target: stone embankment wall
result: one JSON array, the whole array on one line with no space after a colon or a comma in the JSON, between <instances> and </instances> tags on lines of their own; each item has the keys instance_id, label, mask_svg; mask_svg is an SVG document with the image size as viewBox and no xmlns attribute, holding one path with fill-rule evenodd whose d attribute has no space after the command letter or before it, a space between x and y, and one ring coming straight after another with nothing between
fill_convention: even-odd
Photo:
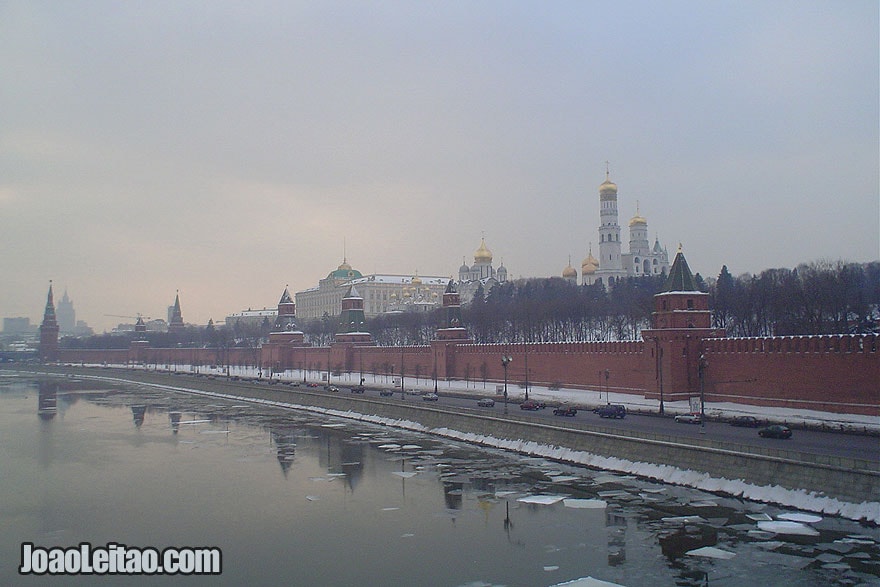
<instances>
[{"instance_id":1,"label":"stone embankment wall","mask_svg":"<svg viewBox=\"0 0 880 587\"><path fill-rule=\"evenodd\" d=\"M711 477L742 481L757 486L777 486L821 494L849 503L873 502L880 494L880 463L863 460L807 454L784 450L752 447L701 439L682 439L662 435L614 430L582 423L549 424L536 422L518 414L492 416L462 409L451 410L414 402L407 404L400 401L307 390L278 385L187 377L151 372L57 368L60 372L117 377L153 384L234 395L238 397L274 401L351 413L418 423L429 429L446 429L504 440L527 441L640 463L650 463L705 473Z\"/></svg>"}]
</instances>

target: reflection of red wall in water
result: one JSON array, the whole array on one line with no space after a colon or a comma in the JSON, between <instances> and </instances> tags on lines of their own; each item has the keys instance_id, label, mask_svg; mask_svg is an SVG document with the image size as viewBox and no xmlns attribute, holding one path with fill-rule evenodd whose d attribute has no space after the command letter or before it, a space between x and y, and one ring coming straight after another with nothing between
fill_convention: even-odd
<instances>
[{"instance_id":1,"label":"reflection of red wall in water","mask_svg":"<svg viewBox=\"0 0 880 587\"><path fill-rule=\"evenodd\" d=\"M646 341L496 345L492 344L460 344L437 340L431 346L381 347L345 343L324 347L308 347L297 341L270 342L259 349L157 349L134 344L130 350L60 350L59 361L122 364L130 360L151 365L260 365L265 369L305 369L316 371L335 370L400 375L402 367L405 378L431 379L436 364L438 377L491 383L503 381L502 354L514 357L508 368L508 384L516 386L526 381L526 363L529 384L599 391L606 391L658 398L660 373L662 369L664 399L671 402L699 393L699 356L705 357L704 386L707 402L724 402L880 416L880 358L877 335L857 335L732 339L695 337L699 329L670 331L656 343L657 330L646 331ZM657 344L666 344L661 366L657 360ZM585 403L596 403L597 394L585 394Z\"/></svg>"}]
</instances>

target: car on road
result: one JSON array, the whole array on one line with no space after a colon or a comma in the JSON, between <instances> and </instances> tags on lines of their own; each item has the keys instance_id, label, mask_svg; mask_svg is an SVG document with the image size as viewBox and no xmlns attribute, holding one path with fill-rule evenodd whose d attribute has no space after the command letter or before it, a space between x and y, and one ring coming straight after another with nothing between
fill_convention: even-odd
<instances>
[{"instance_id":1,"label":"car on road","mask_svg":"<svg viewBox=\"0 0 880 587\"><path fill-rule=\"evenodd\" d=\"M365 387L361 385L360 386L356 386L351 388L351 393L359 394L363 394L365 391Z\"/></svg>"},{"instance_id":2,"label":"car on road","mask_svg":"<svg viewBox=\"0 0 880 587\"><path fill-rule=\"evenodd\" d=\"M537 402L533 400L526 400L520 404L520 410L529 410L534 411L545 408L545 404Z\"/></svg>"},{"instance_id":3,"label":"car on road","mask_svg":"<svg viewBox=\"0 0 880 587\"><path fill-rule=\"evenodd\" d=\"M758 419L753 416L739 416L732 419L730 423L731 426L757 428L759 425Z\"/></svg>"},{"instance_id":4,"label":"car on road","mask_svg":"<svg viewBox=\"0 0 880 587\"><path fill-rule=\"evenodd\" d=\"M678 423L697 424L701 424L701 414L690 413L692 414L679 414L674 417L674 421Z\"/></svg>"},{"instance_id":5,"label":"car on road","mask_svg":"<svg viewBox=\"0 0 880 587\"><path fill-rule=\"evenodd\" d=\"M773 438L786 439L791 438L792 432L789 427L782 425L771 425L758 431L759 436L763 438Z\"/></svg>"},{"instance_id":6,"label":"car on road","mask_svg":"<svg viewBox=\"0 0 880 587\"><path fill-rule=\"evenodd\" d=\"M435 393L431 392L422 396L423 401L439 401L439 396Z\"/></svg>"},{"instance_id":7,"label":"car on road","mask_svg":"<svg viewBox=\"0 0 880 587\"><path fill-rule=\"evenodd\" d=\"M319 386L319 384L315 382L311 382L307 384L307 387L314 388L320 387Z\"/></svg>"},{"instance_id":8,"label":"car on road","mask_svg":"<svg viewBox=\"0 0 880 587\"><path fill-rule=\"evenodd\" d=\"M406 395L421 395L424 393L420 390L414 389L409 389L405 391Z\"/></svg>"},{"instance_id":9,"label":"car on road","mask_svg":"<svg viewBox=\"0 0 880 587\"><path fill-rule=\"evenodd\" d=\"M491 398L482 398L476 403L480 407L494 407L495 403L495 400Z\"/></svg>"},{"instance_id":10,"label":"car on road","mask_svg":"<svg viewBox=\"0 0 880 587\"><path fill-rule=\"evenodd\" d=\"M554 415L560 416L573 417L577 415L577 409L573 407L560 406L553 410Z\"/></svg>"},{"instance_id":11,"label":"car on road","mask_svg":"<svg viewBox=\"0 0 880 587\"><path fill-rule=\"evenodd\" d=\"M393 396L394 392L392 389L388 389L382 388L384 389L380 389L380 396L386 397Z\"/></svg>"},{"instance_id":12,"label":"car on road","mask_svg":"<svg viewBox=\"0 0 880 587\"><path fill-rule=\"evenodd\" d=\"M340 389L336 386L334 385L330 385L325 387L326 390L332 392L338 392L339 390Z\"/></svg>"},{"instance_id":13,"label":"car on road","mask_svg":"<svg viewBox=\"0 0 880 587\"><path fill-rule=\"evenodd\" d=\"M622 419L626 417L626 408L622 405L609 404L599 407L596 411L601 418L609 418Z\"/></svg>"}]
</instances>

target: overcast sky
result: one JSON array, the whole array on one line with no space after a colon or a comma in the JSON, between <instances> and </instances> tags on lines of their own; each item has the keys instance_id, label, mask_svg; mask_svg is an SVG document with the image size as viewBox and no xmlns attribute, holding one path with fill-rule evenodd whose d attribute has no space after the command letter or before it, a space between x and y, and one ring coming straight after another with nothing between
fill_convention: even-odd
<instances>
[{"instance_id":1,"label":"overcast sky","mask_svg":"<svg viewBox=\"0 0 880 587\"><path fill-rule=\"evenodd\" d=\"M680 241L692 270L714 277L725 263L734 275L825 259L863 262L880 259L878 5L876 0L727 2L509 1L371 2L73 1L0 0L0 316L40 319L50 278L58 300L67 288L79 318L100 331L124 321L104 314L164 316L178 289L185 321L200 324L251 307L274 306L287 284L292 292L312 287L346 258L360 272L456 276L463 257L470 264L481 237L512 277L559 276L570 259L578 270L591 242L598 252L598 185L604 181L606 160L618 186L623 243L638 200L649 229L673 255Z\"/></svg>"}]
</instances>

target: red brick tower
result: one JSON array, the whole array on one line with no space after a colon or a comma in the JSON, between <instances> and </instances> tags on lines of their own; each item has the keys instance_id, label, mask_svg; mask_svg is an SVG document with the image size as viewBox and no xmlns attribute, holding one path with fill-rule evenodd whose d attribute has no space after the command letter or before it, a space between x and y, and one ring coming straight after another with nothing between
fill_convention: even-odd
<instances>
[{"instance_id":1,"label":"red brick tower","mask_svg":"<svg viewBox=\"0 0 880 587\"><path fill-rule=\"evenodd\" d=\"M185 331L185 325L183 321L182 316L179 298L179 293L177 291L174 304L172 308L172 312L168 326L168 331L172 333L179 333Z\"/></svg>"},{"instance_id":2,"label":"red brick tower","mask_svg":"<svg viewBox=\"0 0 880 587\"><path fill-rule=\"evenodd\" d=\"M444 315L443 326L436 331L436 340L464 342L473 342L468 335L467 329L462 326L461 319L461 303L459 293L456 291L453 280L451 278L443 295L442 304Z\"/></svg>"},{"instance_id":3,"label":"red brick tower","mask_svg":"<svg viewBox=\"0 0 880 587\"><path fill-rule=\"evenodd\" d=\"M680 246L662 290L654 296L655 310L652 315L653 328L641 332L646 344L646 355L653 363L653 381L647 382L647 389L656 389L656 394L647 394L660 400L660 409L662 414L664 401L680 401L699 395L699 378L701 343L704 338L713 338L726 336L724 330L711 328L711 312L709 308L709 294L699 291Z\"/></svg>"},{"instance_id":4,"label":"red brick tower","mask_svg":"<svg viewBox=\"0 0 880 587\"><path fill-rule=\"evenodd\" d=\"M43 318L40 328L40 343L39 354L41 361L46 362L56 361L58 357L59 341L59 327L56 316L53 298L52 282L51 279Z\"/></svg>"},{"instance_id":5,"label":"red brick tower","mask_svg":"<svg viewBox=\"0 0 880 587\"><path fill-rule=\"evenodd\" d=\"M461 320L461 305L460 296L455 287L451 278L443 295L442 303L444 315L443 326L437 329L435 337L431 344L437 378L447 379L455 374L455 354L454 350L456 344L473 344L474 340L469 337L467 329L463 327Z\"/></svg>"},{"instance_id":6,"label":"red brick tower","mask_svg":"<svg viewBox=\"0 0 880 587\"><path fill-rule=\"evenodd\" d=\"M339 331L335 336L335 342L342 343L369 344L372 343L372 337L370 333L364 331L365 322L364 301L353 285L348 288L347 294L342 298L342 311L340 317Z\"/></svg>"},{"instance_id":7,"label":"red brick tower","mask_svg":"<svg viewBox=\"0 0 880 587\"><path fill-rule=\"evenodd\" d=\"M286 286L277 307L277 316L274 327L273 332L291 331L295 330L296 306L289 292Z\"/></svg>"}]
</instances>

